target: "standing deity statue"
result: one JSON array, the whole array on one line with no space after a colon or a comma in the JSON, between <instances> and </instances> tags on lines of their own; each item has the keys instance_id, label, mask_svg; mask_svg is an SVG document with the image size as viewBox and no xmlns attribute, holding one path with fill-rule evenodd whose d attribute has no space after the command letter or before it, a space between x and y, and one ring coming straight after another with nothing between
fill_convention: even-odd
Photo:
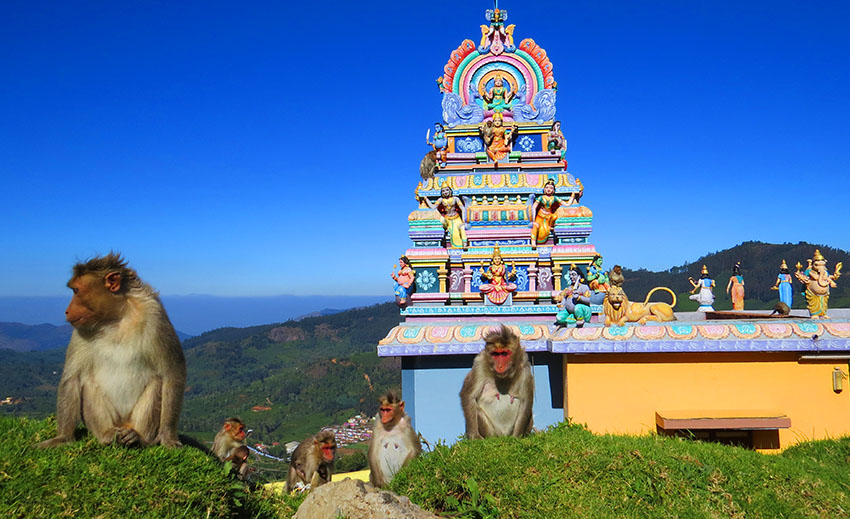
<instances>
[{"instance_id":1,"label":"standing deity statue","mask_svg":"<svg viewBox=\"0 0 850 519\"><path fill-rule=\"evenodd\" d=\"M536 198L532 206L529 217L533 222L531 236L531 245L532 249L536 248L538 244L544 244L548 240L551 230L554 226L556 219L555 213L559 206L564 205L568 206L575 204L575 193L571 194L570 198L566 200L554 195L555 189L555 181L550 179L545 183L542 196Z\"/></svg>"},{"instance_id":2,"label":"standing deity statue","mask_svg":"<svg viewBox=\"0 0 850 519\"><path fill-rule=\"evenodd\" d=\"M497 163L510 154L512 141L517 137L518 131L518 127L514 124L505 128L502 113L497 113L493 115L493 120L482 123L479 127L479 133L486 147L486 152L490 160Z\"/></svg>"},{"instance_id":3,"label":"standing deity statue","mask_svg":"<svg viewBox=\"0 0 850 519\"><path fill-rule=\"evenodd\" d=\"M569 276L570 284L559 295L555 296L556 302L560 301L561 305L561 310L557 312L555 325L560 328L574 322L578 328L583 327L584 323L590 321L591 315L590 300L591 294L591 290L589 286L583 283L581 273L575 265L572 265L569 271Z\"/></svg>"},{"instance_id":4,"label":"standing deity statue","mask_svg":"<svg viewBox=\"0 0 850 519\"><path fill-rule=\"evenodd\" d=\"M713 304L714 300L713 289L715 285L714 280L710 278L707 266L703 264L701 271L700 279L697 283L691 276L687 279L693 287L690 293L695 294L688 297L689 299L697 301L700 305L697 310L701 312L714 311Z\"/></svg>"},{"instance_id":5,"label":"standing deity statue","mask_svg":"<svg viewBox=\"0 0 850 519\"><path fill-rule=\"evenodd\" d=\"M394 270L398 265L394 266L391 276L394 281L394 293L396 297L396 303L400 306L406 306L409 297L412 292L412 288L415 280L415 271L410 265L409 259L403 255L399 259L400 269L397 274Z\"/></svg>"},{"instance_id":6,"label":"standing deity statue","mask_svg":"<svg viewBox=\"0 0 850 519\"><path fill-rule=\"evenodd\" d=\"M433 143L430 139L430 129L426 134L426 144L432 146L435 153L435 160L439 163L439 167L446 167L448 148L448 140L443 126L440 122L434 124L434 130Z\"/></svg>"},{"instance_id":7,"label":"standing deity statue","mask_svg":"<svg viewBox=\"0 0 850 519\"><path fill-rule=\"evenodd\" d=\"M783 258L779 271L775 285L770 289L779 291L779 297L781 302L787 305L789 309L792 307L793 298L792 277L789 269L785 260Z\"/></svg>"},{"instance_id":8,"label":"standing deity statue","mask_svg":"<svg viewBox=\"0 0 850 519\"><path fill-rule=\"evenodd\" d=\"M726 288L727 294L731 295L733 310L744 310L744 298L745 292L744 283L740 261L733 268L733 274L730 278Z\"/></svg>"},{"instance_id":9,"label":"standing deity statue","mask_svg":"<svg viewBox=\"0 0 850 519\"><path fill-rule=\"evenodd\" d=\"M419 197L417 188L417 197L420 201L424 201L429 208L437 210L440 214L440 220L447 233L446 240L448 246L456 248L467 248L467 240L463 215L465 210L465 205L461 199L453 195L453 190L448 185L445 180L441 189L441 197L435 205L426 197Z\"/></svg>"},{"instance_id":10,"label":"standing deity statue","mask_svg":"<svg viewBox=\"0 0 850 519\"><path fill-rule=\"evenodd\" d=\"M802 266L797 262L797 270L794 275L806 287L805 294L808 309L812 318L819 318L824 319L828 318L827 312L830 289L837 287L836 280L840 277L843 264L839 261L836 265L834 273L830 275L826 267L827 261L817 248L809 262L809 267L805 271L801 271Z\"/></svg>"},{"instance_id":11,"label":"standing deity statue","mask_svg":"<svg viewBox=\"0 0 850 519\"><path fill-rule=\"evenodd\" d=\"M488 282L480 284L480 291L488 296L491 303L499 305L503 304L513 292L517 290L517 285L508 281L516 279L516 267L514 264L510 273L508 272L501 256L499 247L496 245L491 258L491 263L485 272L484 266L482 261L480 274L481 280Z\"/></svg>"}]
</instances>

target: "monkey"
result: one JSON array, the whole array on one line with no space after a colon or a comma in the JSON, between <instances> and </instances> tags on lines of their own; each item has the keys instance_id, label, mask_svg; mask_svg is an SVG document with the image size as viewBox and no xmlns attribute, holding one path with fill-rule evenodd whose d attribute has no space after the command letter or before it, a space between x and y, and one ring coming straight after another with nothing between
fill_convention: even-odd
<instances>
[{"instance_id":1,"label":"monkey","mask_svg":"<svg viewBox=\"0 0 850 519\"><path fill-rule=\"evenodd\" d=\"M372 435L367 456L370 468L370 483L376 487L382 487L388 484L399 470L411 460L421 453L421 445L407 415L404 410L405 403L393 392L389 392L379 399L380 405L378 413L375 418Z\"/></svg>"},{"instance_id":2,"label":"monkey","mask_svg":"<svg viewBox=\"0 0 850 519\"><path fill-rule=\"evenodd\" d=\"M286 492L292 491L299 482L310 485L313 489L330 481L333 471L333 467L336 448L336 443L333 431L324 430L300 443L291 456L290 466L286 484Z\"/></svg>"},{"instance_id":3,"label":"monkey","mask_svg":"<svg viewBox=\"0 0 850 519\"><path fill-rule=\"evenodd\" d=\"M250 471L247 461L250 454L250 451L246 445L240 445L233 450L231 454L222 461L230 461L232 464L231 472L236 474L237 478L244 481Z\"/></svg>"},{"instance_id":4,"label":"monkey","mask_svg":"<svg viewBox=\"0 0 850 519\"><path fill-rule=\"evenodd\" d=\"M625 279L622 273L622 267L619 265L615 265L608 274L610 285L622 288Z\"/></svg>"},{"instance_id":5,"label":"monkey","mask_svg":"<svg viewBox=\"0 0 850 519\"><path fill-rule=\"evenodd\" d=\"M437 150L431 150L425 154L420 164L420 175L423 180L427 180L434 177L436 172L438 171L437 158Z\"/></svg>"},{"instance_id":6,"label":"monkey","mask_svg":"<svg viewBox=\"0 0 850 519\"><path fill-rule=\"evenodd\" d=\"M489 329L484 334L485 348L475 356L472 369L465 377L460 395L465 420L466 436L471 439L495 436L512 436L519 437L529 433L532 428L532 412L534 392L534 382L530 364L524 349L521 345L518 338L510 328L503 325Z\"/></svg>"},{"instance_id":7,"label":"monkey","mask_svg":"<svg viewBox=\"0 0 850 519\"><path fill-rule=\"evenodd\" d=\"M247 435L244 423L238 418L233 417L225 420L224 424L216 435L214 439L212 450L213 454L223 461L227 458L232 455L236 448L245 445L245 439Z\"/></svg>"},{"instance_id":8,"label":"monkey","mask_svg":"<svg viewBox=\"0 0 850 519\"><path fill-rule=\"evenodd\" d=\"M74 292L65 313L67 322L74 328L67 350L65 362L57 393L57 436L37 444L39 448L51 447L74 441L74 429L81 421L100 443L116 443L126 446L143 446L158 444L170 447L180 446L177 428L186 382L186 363L178 337L155 291L138 276L119 253L111 252L107 255L75 264L67 286Z\"/></svg>"},{"instance_id":9,"label":"monkey","mask_svg":"<svg viewBox=\"0 0 850 519\"><path fill-rule=\"evenodd\" d=\"M770 315L774 315L778 314L780 316L786 316L790 315L791 309L787 304L783 302L778 302L774 307L773 311Z\"/></svg>"}]
</instances>

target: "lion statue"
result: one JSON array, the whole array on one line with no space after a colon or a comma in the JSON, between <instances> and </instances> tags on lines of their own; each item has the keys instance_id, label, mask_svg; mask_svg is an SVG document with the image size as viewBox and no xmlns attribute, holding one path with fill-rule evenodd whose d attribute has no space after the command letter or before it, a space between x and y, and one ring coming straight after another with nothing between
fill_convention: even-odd
<instances>
[{"instance_id":1,"label":"lion statue","mask_svg":"<svg viewBox=\"0 0 850 519\"><path fill-rule=\"evenodd\" d=\"M627 322L637 322L642 325L649 321L656 321L663 322L676 320L673 310L677 300L676 295L671 289L664 287L653 288L648 294L644 303L630 302L622 288L615 285L610 288L603 303L603 312L605 316L605 326L615 325L622 326ZM673 300L672 304L661 302L650 303L649 300L654 291L665 290L672 295Z\"/></svg>"}]
</instances>

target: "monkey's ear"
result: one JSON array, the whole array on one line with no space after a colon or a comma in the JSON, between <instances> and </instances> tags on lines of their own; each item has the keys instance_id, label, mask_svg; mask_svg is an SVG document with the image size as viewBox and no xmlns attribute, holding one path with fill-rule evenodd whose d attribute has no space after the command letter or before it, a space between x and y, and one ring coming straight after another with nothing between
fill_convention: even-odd
<instances>
[{"instance_id":1,"label":"monkey's ear","mask_svg":"<svg viewBox=\"0 0 850 519\"><path fill-rule=\"evenodd\" d=\"M110 292L115 293L120 290L121 286L121 274L118 272L109 272L105 277L105 286Z\"/></svg>"},{"instance_id":2,"label":"monkey's ear","mask_svg":"<svg viewBox=\"0 0 850 519\"><path fill-rule=\"evenodd\" d=\"M405 403L404 401L400 401L398 405L400 411L404 412Z\"/></svg>"},{"instance_id":3,"label":"monkey's ear","mask_svg":"<svg viewBox=\"0 0 850 519\"><path fill-rule=\"evenodd\" d=\"M227 422L223 425L223 429L226 431L229 431L232 427L232 425L228 422Z\"/></svg>"}]
</instances>

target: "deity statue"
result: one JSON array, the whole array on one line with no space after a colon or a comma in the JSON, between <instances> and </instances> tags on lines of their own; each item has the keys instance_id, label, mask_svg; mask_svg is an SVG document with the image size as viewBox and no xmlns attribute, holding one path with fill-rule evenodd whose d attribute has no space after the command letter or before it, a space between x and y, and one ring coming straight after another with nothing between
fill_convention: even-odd
<instances>
[{"instance_id":1,"label":"deity statue","mask_svg":"<svg viewBox=\"0 0 850 519\"><path fill-rule=\"evenodd\" d=\"M447 232L447 246L458 248L467 248L467 240L463 215L466 207L460 198L453 196L453 190L448 186L445 180L441 189L441 197L435 206L427 197L419 197L417 187L417 198L426 203L429 208L437 210L440 214L440 220L444 228Z\"/></svg>"},{"instance_id":2,"label":"deity statue","mask_svg":"<svg viewBox=\"0 0 850 519\"><path fill-rule=\"evenodd\" d=\"M596 254L588 267L586 276L590 289L596 292L607 292L610 288L608 275L602 267L603 261L602 255Z\"/></svg>"},{"instance_id":3,"label":"deity statue","mask_svg":"<svg viewBox=\"0 0 850 519\"><path fill-rule=\"evenodd\" d=\"M701 270L701 274L699 282L694 281L693 277L689 277L688 280L694 288L690 292L695 295L689 296L689 299L697 301L700 305L697 311L703 312L714 311L713 304L714 300L713 289L715 285L714 280L710 278L707 266L703 265Z\"/></svg>"},{"instance_id":4,"label":"deity statue","mask_svg":"<svg viewBox=\"0 0 850 519\"><path fill-rule=\"evenodd\" d=\"M538 244L545 244L549 237L550 232L555 223L556 219L555 213L559 206L564 205L568 206L576 203L575 198L575 194L571 194L570 198L566 200L554 195L555 189L555 181L549 179L544 186L543 195L536 198L532 206L529 217L533 220L531 236L531 245L532 249L536 248Z\"/></svg>"},{"instance_id":5,"label":"deity statue","mask_svg":"<svg viewBox=\"0 0 850 519\"><path fill-rule=\"evenodd\" d=\"M406 306L409 296L412 292L413 284L415 280L415 271L410 265L409 259L403 254L399 259L400 270L396 274L395 269L399 265L394 265L391 276L394 281L394 291L396 298L396 303L402 307Z\"/></svg>"},{"instance_id":6,"label":"deity statue","mask_svg":"<svg viewBox=\"0 0 850 519\"><path fill-rule=\"evenodd\" d=\"M430 141L430 129L426 134L426 144L432 146L435 153L435 158L438 162L440 167L445 167L447 158L448 148L448 140L445 133L445 130L442 124L438 122L434 126L434 133L433 142Z\"/></svg>"},{"instance_id":7,"label":"deity statue","mask_svg":"<svg viewBox=\"0 0 850 519\"><path fill-rule=\"evenodd\" d=\"M481 264L481 272L480 276L482 281L489 281L480 285L480 291L488 296L491 303L499 305L503 304L508 298L510 294L517 290L517 285L508 281L516 279L516 266L513 265L511 272L507 272L506 267L502 260L499 247L495 246L491 259L491 263L485 272L483 262Z\"/></svg>"},{"instance_id":8,"label":"deity statue","mask_svg":"<svg viewBox=\"0 0 850 519\"><path fill-rule=\"evenodd\" d=\"M778 290L779 292L780 301L785 304L790 308L792 307L793 298L792 279L789 269L785 260L783 258L779 271L775 285L770 290Z\"/></svg>"},{"instance_id":9,"label":"deity statue","mask_svg":"<svg viewBox=\"0 0 850 519\"><path fill-rule=\"evenodd\" d=\"M726 292L731 295L733 310L744 310L744 300L745 290L740 261L733 266L733 275L731 276L727 285Z\"/></svg>"},{"instance_id":10,"label":"deity statue","mask_svg":"<svg viewBox=\"0 0 850 519\"><path fill-rule=\"evenodd\" d=\"M567 148L567 142L561 130L561 121L555 121L548 133L548 150L552 155L556 154L560 156L560 160L564 161Z\"/></svg>"},{"instance_id":11,"label":"deity statue","mask_svg":"<svg viewBox=\"0 0 850 519\"><path fill-rule=\"evenodd\" d=\"M501 114L507 111L510 116L511 102L515 96L514 92L510 92L504 85L504 81L501 76L497 76L494 80L494 85L490 90L483 93L482 97L485 103L484 109L494 112L494 119L496 114Z\"/></svg>"},{"instance_id":12,"label":"deity statue","mask_svg":"<svg viewBox=\"0 0 850 519\"><path fill-rule=\"evenodd\" d=\"M826 267L827 261L816 248L813 258L809 260L811 266L805 271L801 271L801 265L797 262L797 270L794 275L806 287L805 294L808 309L812 318L819 318L824 319L828 318L827 314L830 289L837 287L836 280L840 277L843 264L838 262L832 275L830 275Z\"/></svg>"},{"instance_id":13,"label":"deity statue","mask_svg":"<svg viewBox=\"0 0 850 519\"><path fill-rule=\"evenodd\" d=\"M515 123L506 128L501 113L495 113L492 121L488 121L479 126L479 133L486 147L486 152L488 156L493 162L497 162L510 154L512 141L516 138L518 132L518 128Z\"/></svg>"},{"instance_id":14,"label":"deity statue","mask_svg":"<svg viewBox=\"0 0 850 519\"><path fill-rule=\"evenodd\" d=\"M575 265L572 265L569 271L569 276L570 284L559 295L555 296L555 301L560 302L561 310L557 312L555 325L559 328L574 322L577 328L583 327L584 323L590 321L591 315L590 301L591 291L588 285L584 284L581 273Z\"/></svg>"}]
</instances>

